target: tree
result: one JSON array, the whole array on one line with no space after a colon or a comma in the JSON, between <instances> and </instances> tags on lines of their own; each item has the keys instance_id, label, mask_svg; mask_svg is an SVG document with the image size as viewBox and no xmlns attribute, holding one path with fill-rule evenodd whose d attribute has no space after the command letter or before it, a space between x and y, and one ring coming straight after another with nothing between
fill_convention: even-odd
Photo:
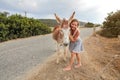
<instances>
[{"instance_id":1,"label":"tree","mask_svg":"<svg viewBox=\"0 0 120 80\"><path fill-rule=\"evenodd\" d=\"M20 15L18 14L14 14L10 16L6 16L9 14L6 12L0 12L0 42L12 39L21 38L32 36L38 35L51 33L51 28L41 22L40 21L40 20L32 18L28 18Z\"/></svg>"},{"instance_id":2,"label":"tree","mask_svg":"<svg viewBox=\"0 0 120 80\"><path fill-rule=\"evenodd\" d=\"M90 22L89 22L85 24L85 27L94 27L94 24Z\"/></svg>"},{"instance_id":3,"label":"tree","mask_svg":"<svg viewBox=\"0 0 120 80\"><path fill-rule=\"evenodd\" d=\"M116 36L120 35L120 10L117 10L119 11L109 13L107 17L103 23L103 25L101 35L108 37L118 37Z\"/></svg>"}]
</instances>

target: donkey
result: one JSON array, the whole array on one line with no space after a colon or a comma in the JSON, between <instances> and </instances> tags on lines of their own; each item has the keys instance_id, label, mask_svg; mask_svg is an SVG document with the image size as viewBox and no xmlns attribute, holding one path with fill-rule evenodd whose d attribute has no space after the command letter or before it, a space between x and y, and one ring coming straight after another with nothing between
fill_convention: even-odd
<instances>
[{"instance_id":1,"label":"donkey","mask_svg":"<svg viewBox=\"0 0 120 80\"><path fill-rule=\"evenodd\" d=\"M73 18L75 13L74 11L73 13L69 19L69 20L64 19L66 18L61 19L55 14L54 13L57 23L60 25L55 26L53 30L53 38L57 43L57 61L55 62L59 63L60 51L61 46L63 46L64 50L64 59L66 62L66 57L68 50L69 41L70 29L69 24Z\"/></svg>"}]
</instances>

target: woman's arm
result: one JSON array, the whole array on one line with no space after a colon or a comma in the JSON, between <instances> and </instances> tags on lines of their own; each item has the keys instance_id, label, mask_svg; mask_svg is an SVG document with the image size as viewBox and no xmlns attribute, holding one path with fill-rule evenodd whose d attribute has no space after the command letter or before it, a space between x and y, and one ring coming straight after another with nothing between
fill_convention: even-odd
<instances>
[{"instance_id":1,"label":"woman's arm","mask_svg":"<svg viewBox=\"0 0 120 80\"><path fill-rule=\"evenodd\" d=\"M74 36L72 35L69 36L70 40L70 41L75 42L78 38L80 34L80 32L78 30L77 32Z\"/></svg>"}]
</instances>

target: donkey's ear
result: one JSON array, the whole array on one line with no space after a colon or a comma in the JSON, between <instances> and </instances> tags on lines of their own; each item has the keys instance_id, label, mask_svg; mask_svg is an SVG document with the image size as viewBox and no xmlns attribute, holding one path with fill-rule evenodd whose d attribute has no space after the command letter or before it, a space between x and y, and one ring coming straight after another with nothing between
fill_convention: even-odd
<instances>
[{"instance_id":1,"label":"donkey's ear","mask_svg":"<svg viewBox=\"0 0 120 80\"><path fill-rule=\"evenodd\" d=\"M58 23L61 23L62 21L56 14L55 12L54 14L56 19Z\"/></svg>"},{"instance_id":2,"label":"donkey's ear","mask_svg":"<svg viewBox=\"0 0 120 80\"><path fill-rule=\"evenodd\" d=\"M69 21L70 23L73 18L75 14L75 10L72 15L69 19Z\"/></svg>"}]
</instances>

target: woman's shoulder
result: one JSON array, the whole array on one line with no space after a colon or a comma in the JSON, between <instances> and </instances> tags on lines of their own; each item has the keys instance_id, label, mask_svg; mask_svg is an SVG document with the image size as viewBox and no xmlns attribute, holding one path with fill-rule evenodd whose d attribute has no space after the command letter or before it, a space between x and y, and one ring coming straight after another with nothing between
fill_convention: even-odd
<instances>
[{"instance_id":1,"label":"woman's shoulder","mask_svg":"<svg viewBox=\"0 0 120 80\"><path fill-rule=\"evenodd\" d=\"M77 27L76 32L78 35L80 32L80 31Z\"/></svg>"}]
</instances>

